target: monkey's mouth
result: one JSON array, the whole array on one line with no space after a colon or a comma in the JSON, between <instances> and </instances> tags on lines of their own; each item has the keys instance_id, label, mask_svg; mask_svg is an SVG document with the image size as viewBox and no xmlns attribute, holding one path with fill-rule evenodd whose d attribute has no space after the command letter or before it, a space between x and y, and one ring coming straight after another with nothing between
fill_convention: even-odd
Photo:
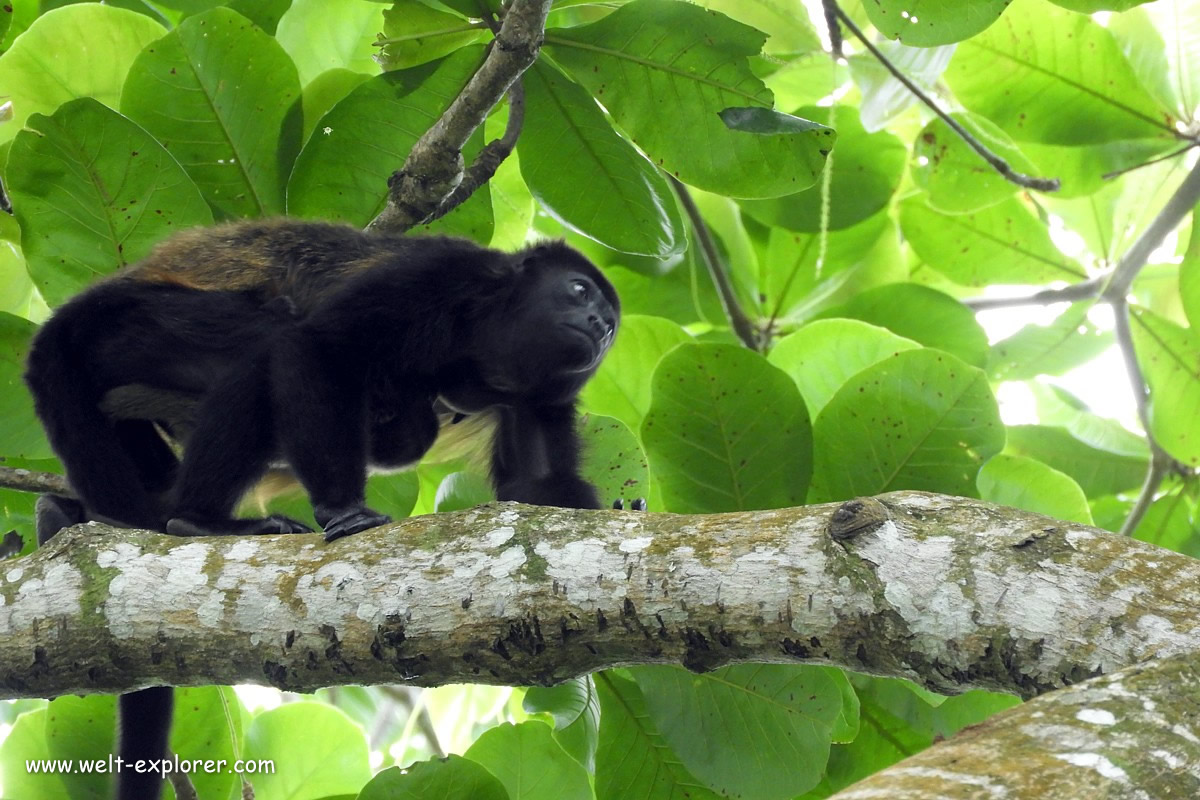
<instances>
[{"instance_id":1,"label":"monkey's mouth","mask_svg":"<svg viewBox=\"0 0 1200 800\"><path fill-rule=\"evenodd\" d=\"M612 339L612 335L608 332L598 335L597 331L590 328L570 323L564 323L564 327L572 332L571 339L586 345L582 348L574 347L575 342L568 342L571 346L567 361L573 371L585 371L591 369L600 361Z\"/></svg>"}]
</instances>

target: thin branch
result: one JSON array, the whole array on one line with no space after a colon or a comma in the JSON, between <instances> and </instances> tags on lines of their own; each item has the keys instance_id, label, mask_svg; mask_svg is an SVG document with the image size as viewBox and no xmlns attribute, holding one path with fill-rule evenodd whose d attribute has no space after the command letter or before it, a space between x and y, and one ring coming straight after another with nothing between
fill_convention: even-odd
<instances>
[{"instance_id":1,"label":"thin branch","mask_svg":"<svg viewBox=\"0 0 1200 800\"><path fill-rule=\"evenodd\" d=\"M1032 294L1015 297L999 298L976 297L963 300L963 304L975 311L980 311L1029 305L1048 305L1060 302L1073 302L1100 297L1109 281L1110 272L1087 280L1061 288L1041 290Z\"/></svg>"},{"instance_id":2,"label":"thin branch","mask_svg":"<svg viewBox=\"0 0 1200 800\"><path fill-rule=\"evenodd\" d=\"M1119 534L1125 536L1132 536L1134 532L1145 516L1152 504L1159 488L1166 475L1170 472L1175 462L1158 447L1152 437L1148 436L1152 449L1150 463L1144 481L1134 505L1119 530Z\"/></svg>"},{"instance_id":3,"label":"thin branch","mask_svg":"<svg viewBox=\"0 0 1200 800\"><path fill-rule=\"evenodd\" d=\"M1102 179L1108 180L1176 157L1185 153L1189 150L1197 146L1197 142L1192 142L1179 149L1167 154L1134 165L1109 172L1102 175Z\"/></svg>"},{"instance_id":4,"label":"thin branch","mask_svg":"<svg viewBox=\"0 0 1200 800\"><path fill-rule=\"evenodd\" d=\"M731 282L728 277L710 232L686 186L672 176L668 175L671 185L680 199L691 222L706 265L732 329L744 345L751 350L758 350L760 345L758 332L741 307Z\"/></svg>"},{"instance_id":5,"label":"thin branch","mask_svg":"<svg viewBox=\"0 0 1200 800\"><path fill-rule=\"evenodd\" d=\"M56 474L9 467L0 467L0 488L37 493L52 493L72 497L76 496L63 476Z\"/></svg>"},{"instance_id":6,"label":"thin branch","mask_svg":"<svg viewBox=\"0 0 1200 800\"><path fill-rule=\"evenodd\" d=\"M462 203L492 178L499 167L513 151L522 129L524 118L525 101L522 81L518 79L509 90L509 114L504 133L500 139L493 140L485 146L465 173L461 182L430 216L423 221L426 225L448 213Z\"/></svg>"},{"instance_id":7,"label":"thin branch","mask_svg":"<svg viewBox=\"0 0 1200 800\"><path fill-rule=\"evenodd\" d=\"M838 15L839 9L835 0L822 0L822 8L830 40L831 54L835 60L843 58L843 38L838 22Z\"/></svg>"},{"instance_id":8,"label":"thin branch","mask_svg":"<svg viewBox=\"0 0 1200 800\"><path fill-rule=\"evenodd\" d=\"M442 115L414 145L404 165L389 179L389 198L386 208L367 228L401 232L405 231L429 217L464 180L463 146L517 79L536 60L543 40L545 22L552 0L513 0L483 63Z\"/></svg>"},{"instance_id":9,"label":"thin branch","mask_svg":"<svg viewBox=\"0 0 1200 800\"><path fill-rule=\"evenodd\" d=\"M1056 178L1042 178L1025 175L1016 171L1002 158L991 151L941 108L913 82L891 63L881 51L875 47L843 10L837 6L834 0L825 0L834 6L838 18L880 63L890 73L941 119L1006 180L1022 187L1047 192L1057 191L1060 187L1060 181Z\"/></svg>"}]
</instances>

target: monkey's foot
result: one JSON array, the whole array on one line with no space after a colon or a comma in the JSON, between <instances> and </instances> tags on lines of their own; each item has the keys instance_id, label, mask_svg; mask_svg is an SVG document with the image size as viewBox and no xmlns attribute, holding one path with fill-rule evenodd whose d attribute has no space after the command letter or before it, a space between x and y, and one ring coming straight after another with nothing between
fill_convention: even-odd
<instances>
[{"instance_id":1,"label":"monkey's foot","mask_svg":"<svg viewBox=\"0 0 1200 800\"><path fill-rule=\"evenodd\" d=\"M166 525L167 533L180 536L239 535L245 536L254 535L305 533L313 532L311 527L283 515L272 515L265 518L197 521L179 517L169 519Z\"/></svg>"},{"instance_id":2,"label":"monkey's foot","mask_svg":"<svg viewBox=\"0 0 1200 800\"><path fill-rule=\"evenodd\" d=\"M328 542L391 522L391 517L380 513L361 504L341 509L331 509L321 506L315 506L314 511L317 521L323 525L326 541Z\"/></svg>"},{"instance_id":3,"label":"monkey's foot","mask_svg":"<svg viewBox=\"0 0 1200 800\"><path fill-rule=\"evenodd\" d=\"M645 511L647 506L646 499L640 497L632 499L630 506L631 510L636 511ZM624 510L624 502L622 498L617 498L614 502L612 508L615 510Z\"/></svg>"}]
</instances>

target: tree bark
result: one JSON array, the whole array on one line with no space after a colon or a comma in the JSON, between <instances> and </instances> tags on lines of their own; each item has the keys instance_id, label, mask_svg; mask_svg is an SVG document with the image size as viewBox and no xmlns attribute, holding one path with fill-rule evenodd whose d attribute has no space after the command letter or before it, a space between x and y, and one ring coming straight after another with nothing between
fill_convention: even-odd
<instances>
[{"instance_id":1,"label":"tree bark","mask_svg":"<svg viewBox=\"0 0 1200 800\"><path fill-rule=\"evenodd\" d=\"M414 518L326 545L319 535L181 538L90 524L65 530L34 555L7 565L0 579L0 693L8 697L123 691L140 686L263 683L298 692L336 684L480 682L517 685L551 683L609 666L675 662L700 671L733 661L820 662L880 675L907 677L943 693L986 688L1030 696L1149 659L1200 650L1200 561L1093 528L977 501L915 492L900 492L843 504L701 516L540 508L507 504Z\"/></svg>"},{"instance_id":2,"label":"tree bark","mask_svg":"<svg viewBox=\"0 0 1200 800\"><path fill-rule=\"evenodd\" d=\"M1127 668L1053 693L1015 707L845 789L829 800L957 800L961 798L1002 798L1006 800L1141 800L1200 797L1200 657L1190 654Z\"/></svg>"}]
</instances>

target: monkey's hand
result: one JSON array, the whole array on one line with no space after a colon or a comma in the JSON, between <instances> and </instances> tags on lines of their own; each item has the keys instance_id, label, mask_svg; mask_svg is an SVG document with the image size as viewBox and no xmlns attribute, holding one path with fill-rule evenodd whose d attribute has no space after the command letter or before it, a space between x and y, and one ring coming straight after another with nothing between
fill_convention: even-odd
<instances>
[{"instance_id":1,"label":"monkey's hand","mask_svg":"<svg viewBox=\"0 0 1200 800\"><path fill-rule=\"evenodd\" d=\"M312 532L311 527L283 515L272 515L266 518L246 519L211 520L200 521L179 517L168 519L166 526L167 533L178 536L239 535L258 535L304 533Z\"/></svg>"},{"instance_id":2,"label":"monkey's hand","mask_svg":"<svg viewBox=\"0 0 1200 800\"><path fill-rule=\"evenodd\" d=\"M638 497L632 500L630 504L630 509L633 511L646 511L647 505L645 498ZM621 498L617 498L614 502L612 508L615 510L624 510L624 500Z\"/></svg>"},{"instance_id":3,"label":"monkey's hand","mask_svg":"<svg viewBox=\"0 0 1200 800\"><path fill-rule=\"evenodd\" d=\"M375 511L361 503L352 506L336 508L319 505L314 505L314 515L317 521L323 527L326 541L328 542L391 522L391 517Z\"/></svg>"}]
</instances>

